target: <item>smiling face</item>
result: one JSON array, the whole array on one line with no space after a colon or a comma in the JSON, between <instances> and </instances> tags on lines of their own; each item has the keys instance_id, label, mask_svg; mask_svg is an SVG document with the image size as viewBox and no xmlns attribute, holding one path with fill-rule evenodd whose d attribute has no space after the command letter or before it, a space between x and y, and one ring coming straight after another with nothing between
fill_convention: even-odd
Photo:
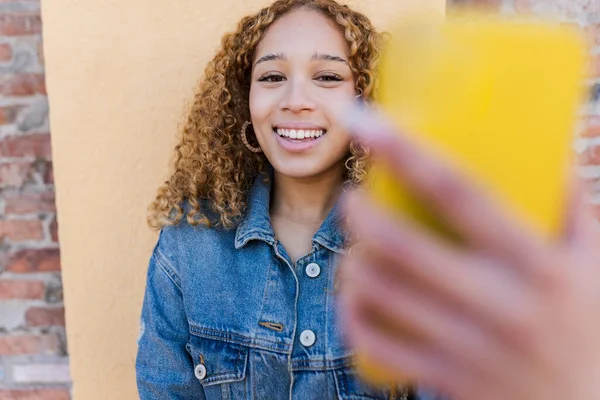
<instances>
[{"instance_id":1,"label":"smiling face","mask_svg":"<svg viewBox=\"0 0 600 400\"><path fill-rule=\"evenodd\" d=\"M333 122L332 105L347 102L356 96L355 80L348 62L348 44L341 33L332 22L318 12L307 9L300 9L283 16L270 27L256 50L252 73L249 103L252 123L259 143L270 163L278 173L295 178L307 178L329 172L338 173L348 153L351 138Z\"/></svg>"}]
</instances>

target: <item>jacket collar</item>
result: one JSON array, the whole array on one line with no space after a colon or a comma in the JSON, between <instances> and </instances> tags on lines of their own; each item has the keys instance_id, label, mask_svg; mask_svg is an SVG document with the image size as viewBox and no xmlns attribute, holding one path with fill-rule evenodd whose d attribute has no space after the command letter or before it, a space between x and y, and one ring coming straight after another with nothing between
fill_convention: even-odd
<instances>
[{"instance_id":1,"label":"jacket collar","mask_svg":"<svg viewBox=\"0 0 600 400\"><path fill-rule=\"evenodd\" d=\"M272 174L262 174L257 177L249 193L247 210L237 227L235 239L235 248L238 249L244 246L251 240L261 240L273 245L276 241L270 219L269 209L270 203L270 195L272 184ZM312 238L313 247L317 244L330 250L337 253L344 253L345 236L342 227L342 221L339 200L333 208L319 229Z\"/></svg>"}]
</instances>

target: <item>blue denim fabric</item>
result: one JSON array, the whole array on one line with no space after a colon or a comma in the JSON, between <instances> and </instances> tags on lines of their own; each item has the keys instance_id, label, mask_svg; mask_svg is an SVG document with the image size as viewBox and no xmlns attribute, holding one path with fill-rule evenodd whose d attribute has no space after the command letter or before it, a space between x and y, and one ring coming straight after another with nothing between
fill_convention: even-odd
<instances>
[{"instance_id":1,"label":"blue denim fabric","mask_svg":"<svg viewBox=\"0 0 600 400\"><path fill-rule=\"evenodd\" d=\"M273 399L328 400L390 399L391 387L375 388L361 382L352 366L350 349L345 346L336 317L336 297L334 291L334 280L338 257L343 253L344 237L340 224L338 206L334 208L312 239L312 251L294 264L274 236L269 217L270 184L260 176L250 192L248 212L235 229L216 229L191 226L184 221L177 226L163 228L149 263L136 364L138 390L141 399L195 399L218 400ZM315 332L316 341L307 347L300 342L300 333L306 330ZM309 262L320 265L320 274L312 279L305 270ZM207 375L197 377L194 370L201 363ZM433 400L436 396L424 395L419 400ZM403 389L399 387L397 399L401 399Z\"/></svg>"}]
</instances>

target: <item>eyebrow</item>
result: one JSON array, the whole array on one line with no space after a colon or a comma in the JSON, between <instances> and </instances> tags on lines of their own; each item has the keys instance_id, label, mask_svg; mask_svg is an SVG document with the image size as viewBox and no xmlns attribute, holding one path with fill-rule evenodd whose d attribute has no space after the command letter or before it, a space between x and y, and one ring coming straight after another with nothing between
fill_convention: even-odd
<instances>
[{"instance_id":1,"label":"eyebrow","mask_svg":"<svg viewBox=\"0 0 600 400\"><path fill-rule=\"evenodd\" d=\"M314 53L311 59L314 60L320 60L333 61L340 62L345 64L350 65L348 61L341 57L333 55L320 53ZM260 58L255 62L255 66L260 63L269 61L280 60L286 60L285 54L281 53L277 53L275 54L268 54Z\"/></svg>"},{"instance_id":2,"label":"eyebrow","mask_svg":"<svg viewBox=\"0 0 600 400\"><path fill-rule=\"evenodd\" d=\"M279 53L275 54L268 54L260 58L256 61L254 65L256 66L257 64L268 61L281 60L286 60L286 58L282 53Z\"/></svg>"},{"instance_id":3,"label":"eyebrow","mask_svg":"<svg viewBox=\"0 0 600 400\"><path fill-rule=\"evenodd\" d=\"M341 62L345 64L350 65L348 61L345 59L341 57L333 55L327 54L316 53L312 56L312 60L321 60L332 61Z\"/></svg>"}]
</instances>

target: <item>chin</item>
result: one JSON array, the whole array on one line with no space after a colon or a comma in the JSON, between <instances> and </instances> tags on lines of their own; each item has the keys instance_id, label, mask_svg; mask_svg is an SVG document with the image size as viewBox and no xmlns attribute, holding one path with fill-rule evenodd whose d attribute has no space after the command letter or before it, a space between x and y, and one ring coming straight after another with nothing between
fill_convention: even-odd
<instances>
[{"instance_id":1,"label":"chin","mask_svg":"<svg viewBox=\"0 0 600 400\"><path fill-rule=\"evenodd\" d=\"M325 171L321 169L309 170L305 168L293 168L287 167L280 168L274 167L276 172L289 178L300 179L305 179L313 177L320 175Z\"/></svg>"},{"instance_id":2,"label":"chin","mask_svg":"<svg viewBox=\"0 0 600 400\"><path fill-rule=\"evenodd\" d=\"M339 163L328 163L318 160L279 160L276 162L272 163L273 169L278 173L287 177L297 179L307 179L320 176L326 174L335 174L338 170L342 170Z\"/></svg>"}]
</instances>

